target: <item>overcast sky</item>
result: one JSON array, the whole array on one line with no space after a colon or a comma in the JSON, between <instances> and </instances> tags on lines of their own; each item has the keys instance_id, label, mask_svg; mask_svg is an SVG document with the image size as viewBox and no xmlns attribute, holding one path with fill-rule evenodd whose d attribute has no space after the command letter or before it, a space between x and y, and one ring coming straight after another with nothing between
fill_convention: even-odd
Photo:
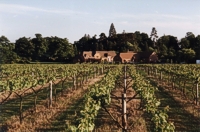
<instances>
[{"instance_id":1,"label":"overcast sky","mask_svg":"<svg viewBox=\"0 0 200 132\"><path fill-rule=\"evenodd\" d=\"M0 0L0 36L4 35L12 42L24 36L33 38L36 33L41 33L43 37L52 36L57 36L62 38L66 38L72 43L80 39L84 34L88 34L91 36L97 35L98 37L103 31L108 37L109 29L112 22L114 24L117 33L122 33L124 29L127 32L133 32L137 31L144 32L150 35L152 27L156 27L159 36L168 35L172 35L178 37L178 39L185 37L186 32L192 32L196 35L200 34L200 0L136 0Z\"/></svg>"}]
</instances>

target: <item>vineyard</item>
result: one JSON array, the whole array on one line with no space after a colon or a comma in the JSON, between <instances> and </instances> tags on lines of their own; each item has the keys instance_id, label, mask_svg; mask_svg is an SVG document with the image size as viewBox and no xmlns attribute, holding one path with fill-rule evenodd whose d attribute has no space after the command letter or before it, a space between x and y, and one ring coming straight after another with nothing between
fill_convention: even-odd
<instances>
[{"instance_id":1,"label":"vineyard","mask_svg":"<svg viewBox=\"0 0 200 132\"><path fill-rule=\"evenodd\" d=\"M147 132L151 131L160 132L187 131L200 131L200 105L199 103L200 65L180 65L138 64L134 65L94 64L19 64L13 64L11 65L2 65L0 70L0 131L12 132L21 131L46 131L97 132L107 131L140 132Z\"/></svg>"}]
</instances>

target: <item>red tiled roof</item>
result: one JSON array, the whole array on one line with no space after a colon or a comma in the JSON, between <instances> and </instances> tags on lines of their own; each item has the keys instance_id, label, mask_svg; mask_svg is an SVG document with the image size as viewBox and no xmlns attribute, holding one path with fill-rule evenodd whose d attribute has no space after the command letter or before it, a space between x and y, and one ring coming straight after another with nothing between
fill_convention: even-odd
<instances>
[{"instance_id":1,"label":"red tiled roof","mask_svg":"<svg viewBox=\"0 0 200 132\"><path fill-rule=\"evenodd\" d=\"M127 53L120 53L120 56L122 59L123 60L127 59L132 60L134 54L138 54L136 53L135 53L131 52L133 53L129 52Z\"/></svg>"},{"instance_id":2,"label":"red tiled roof","mask_svg":"<svg viewBox=\"0 0 200 132\"><path fill-rule=\"evenodd\" d=\"M114 56L113 57L117 54L116 53L115 51L96 51L96 53L98 53L102 56L100 57L104 57L105 53L107 53L109 57L110 56Z\"/></svg>"}]
</instances>

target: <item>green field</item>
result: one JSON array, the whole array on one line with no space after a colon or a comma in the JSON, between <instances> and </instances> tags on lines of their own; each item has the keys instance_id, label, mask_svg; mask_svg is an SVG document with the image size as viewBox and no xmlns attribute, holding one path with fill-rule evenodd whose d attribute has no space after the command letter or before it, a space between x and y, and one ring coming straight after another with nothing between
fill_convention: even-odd
<instances>
[{"instance_id":1,"label":"green field","mask_svg":"<svg viewBox=\"0 0 200 132\"><path fill-rule=\"evenodd\" d=\"M198 88L200 71L200 65L159 65L143 64L127 65L101 64L14 64L10 65L1 65L0 82L0 131L93 131L97 132L108 131L125 131L132 132L136 131L140 132L149 131L200 131L200 119L199 94Z\"/></svg>"}]
</instances>

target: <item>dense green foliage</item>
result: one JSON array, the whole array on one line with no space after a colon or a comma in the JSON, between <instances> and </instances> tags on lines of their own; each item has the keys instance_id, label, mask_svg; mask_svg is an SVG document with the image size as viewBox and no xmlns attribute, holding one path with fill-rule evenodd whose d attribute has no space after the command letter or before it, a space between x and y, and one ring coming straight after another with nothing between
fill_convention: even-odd
<instances>
[{"instance_id":1,"label":"dense green foliage","mask_svg":"<svg viewBox=\"0 0 200 132\"><path fill-rule=\"evenodd\" d=\"M187 32L185 37L178 41L177 37L169 35L157 36L157 30L153 27L150 35L136 31L133 33L126 33L124 30L123 33L117 33L113 23L112 23L109 30L109 36L107 37L105 33L100 33L99 38L97 38L97 35L91 36L86 34L73 44L70 44L67 38L52 37L44 37L40 34L35 34L35 38L30 38L22 37L17 39L15 43L11 43L7 37L3 36L0 37L0 54L1 62L10 63L18 62L25 63L31 61L41 62L44 61L69 62L72 60L75 55L84 51L96 51L94 50L103 51L103 50L110 51L123 52L132 51L136 52L141 51L155 51L158 55L160 61L178 63L182 62L191 63L195 63L195 59L196 60L200 59L200 35L195 36L192 32Z\"/></svg>"},{"instance_id":2,"label":"dense green foliage","mask_svg":"<svg viewBox=\"0 0 200 132\"><path fill-rule=\"evenodd\" d=\"M141 68L145 69L148 74L155 77L159 78L159 80L163 81L168 82L168 85L172 87L172 88L180 91L184 96L185 97L187 97L187 99L190 99L199 103L197 95L199 95L200 94L196 88L195 88L197 83L198 85L200 81L200 66L198 65L181 65L177 64L171 65L148 65L144 64L146 65L140 65L139 68Z\"/></svg>"},{"instance_id":3,"label":"dense green foliage","mask_svg":"<svg viewBox=\"0 0 200 132\"><path fill-rule=\"evenodd\" d=\"M63 62L70 61L74 55L74 48L72 44L70 44L66 38L52 37L47 37L43 38L41 34L35 34L35 38L30 38L22 37L17 40L14 44L9 41L5 36L1 36L0 39L0 50L1 62L8 63L12 63L16 62L23 63L27 63L31 61L34 61L38 62L43 61L54 61L59 62L57 61Z\"/></svg>"},{"instance_id":4,"label":"dense green foliage","mask_svg":"<svg viewBox=\"0 0 200 132\"><path fill-rule=\"evenodd\" d=\"M117 33L116 35L116 30L114 26L114 24L111 24L108 37L104 34L106 33L101 33L98 38L96 38L97 34L90 38L90 35L86 35L86 34L80 39L74 43L76 47L76 50L80 52L85 51L93 51L97 50L100 51L105 50L109 51L110 50L120 52L135 51L133 52L144 51L155 51L158 55L159 58L161 62L169 62L178 63L182 62L191 63L195 63L195 59L196 60L200 59L200 35L195 36L192 32L187 32L185 37L184 37L179 41L176 36L168 35L164 35L158 38L156 29L152 27L152 31L150 35L146 33L142 33L138 31L136 31L133 33L126 33L124 30L123 33Z\"/></svg>"},{"instance_id":5,"label":"dense green foliage","mask_svg":"<svg viewBox=\"0 0 200 132\"><path fill-rule=\"evenodd\" d=\"M17 60L18 59L18 55L14 52L14 48L15 48L14 44L9 41L5 36L1 36L0 39L0 63L5 63L3 62L8 63L12 63L12 62Z\"/></svg>"},{"instance_id":6,"label":"dense green foliage","mask_svg":"<svg viewBox=\"0 0 200 132\"><path fill-rule=\"evenodd\" d=\"M137 70L133 67L130 67L130 70L129 70L131 77L134 81L133 85L132 86L135 91L140 95L144 104L144 108L143 110L147 112L151 117L151 121L153 121L154 125L154 131L157 132L173 132L175 131L175 127L173 123L168 121L168 116L167 112L169 111L169 106L167 106L163 109L159 110L158 107L161 103L156 97L155 95L155 91L158 90L157 87L152 86L149 81L146 80L135 71Z\"/></svg>"},{"instance_id":7,"label":"dense green foliage","mask_svg":"<svg viewBox=\"0 0 200 132\"><path fill-rule=\"evenodd\" d=\"M70 126L68 126L71 130L72 131L82 132L91 131L94 129L95 125L95 123L94 122L100 108L110 104L111 102L111 96L110 94L111 90L115 88L115 83L116 79L120 72L120 68L122 67L116 67L112 69L114 70L109 70L106 74L104 78L100 81L94 85L91 86L90 91L89 93L85 95L84 100L85 98L85 102L84 109L80 111L81 115L81 117L77 119L77 126L71 126L68 124ZM112 72L115 71L117 72Z\"/></svg>"}]
</instances>

